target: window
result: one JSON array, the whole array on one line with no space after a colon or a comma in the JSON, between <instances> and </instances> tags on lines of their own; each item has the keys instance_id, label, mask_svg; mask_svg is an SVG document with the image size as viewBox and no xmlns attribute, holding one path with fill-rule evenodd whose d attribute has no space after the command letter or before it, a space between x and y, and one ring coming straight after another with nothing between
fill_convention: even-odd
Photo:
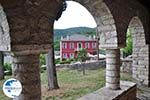
<instances>
[{"instance_id":1,"label":"window","mask_svg":"<svg viewBox=\"0 0 150 100\"><path fill-rule=\"evenodd\" d=\"M96 48L97 47L96 43L92 43L92 48Z\"/></svg>"},{"instance_id":2,"label":"window","mask_svg":"<svg viewBox=\"0 0 150 100\"><path fill-rule=\"evenodd\" d=\"M85 44L85 48L90 48L90 45L87 41Z\"/></svg>"},{"instance_id":3,"label":"window","mask_svg":"<svg viewBox=\"0 0 150 100\"><path fill-rule=\"evenodd\" d=\"M82 43L78 43L78 49L81 49L82 47Z\"/></svg>"},{"instance_id":4,"label":"window","mask_svg":"<svg viewBox=\"0 0 150 100\"><path fill-rule=\"evenodd\" d=\"M73 49L74 47L74 43L70 43L70 49Z\"/></svg>"},{"instance_id":5,"label":"window","mask_svg":"<svg viewBox=\"0 0 150 100\"><path fill-rule=\"evenodd\" d=\"M65 53L63 53L63 58L67 58L67 54Z\"/></svg>"},{"instance_id":6,"label":"window","mask_svg":"<svg viewBox=\"0 0 150 100\"><path fill-rule=\"evenodd\" d=\"M62 48L66 49L67 47L67 43L62 43Z\"/></svg>"},{"instance_id":7,"label":"window","mask_svg":"<svg viewBox=\"0 0 150 100\"><path fill-rule=\"evenodd\" d=\"M72 53L70 53L70 58L74 58L74 54Z\"/></svg>"}]
</instances>

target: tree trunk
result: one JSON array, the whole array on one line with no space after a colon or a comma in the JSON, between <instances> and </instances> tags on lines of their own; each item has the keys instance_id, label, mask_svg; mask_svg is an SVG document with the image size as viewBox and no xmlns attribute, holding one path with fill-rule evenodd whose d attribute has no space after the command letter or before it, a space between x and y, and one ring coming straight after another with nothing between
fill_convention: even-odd
<instances>
[{"instance_id":1,"label":"tree trunk","mask_svg":"<svg viewBox=\"0 0 150 100\"><path fill-rule=\"evenodd\" d=\"M23 89L20 95L13 100L41 100L41 85L40 74L39 59L39 55L37 54L33 55L31 54L29 55L17 55L13 56L13 66L12 70L14 78L18 79L21 82Z\"/></svg>"},{"instance_id":2,"label":"tree trunk","mask_svg":"<svg viewBox=\"0 0 150 100\"><path fill-rule=\"evenodd\" d=\"M4 79L4 65L3 67L4 63L4 56L2 52L0 52L0 80Z\"/></svg>"},{"instance_id":3,"label":"tree trunk","mask_svg":"<svg viewBox=\"0 0 150 100\"><path fill-rule=\"evenodd\" d=\"M48 81L48 88L49 90L58 89L59 88L57 80L57 76L55 62L54 54L54 50L52 47L46 56L46 63L47 67Z\"/></svg>"}]
</instances>

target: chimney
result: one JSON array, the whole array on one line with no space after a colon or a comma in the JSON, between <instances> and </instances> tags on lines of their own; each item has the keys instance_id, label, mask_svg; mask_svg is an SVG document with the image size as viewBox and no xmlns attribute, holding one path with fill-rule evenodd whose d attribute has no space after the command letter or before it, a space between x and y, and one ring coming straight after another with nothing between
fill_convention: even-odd
<instances>
[{"instance_id":1,"label":"chimney","mask_svg":"<svg viewBox=\"0 0 150 100\"><path fill-rule=\"evenodd\" d=\"M61 36L61 40L63 40L63 36Z\"/></svg>"},{"instance_id":2,"label":"chimney","mask_svg":"<svg viewBox=\"0 0 150 100\"><path fill-rule=\"evenodd\" d=\"M67 40L69 40L69 36L67 34Z\"/></svg>"},{"instance_id":3,"label":"chimney","mask_svg":"<svg viewBox=\"0 0 150 100\"><path fill-rule=\"evenodd\" d=\"M96 39L96 37L97 36L93 35L93 39Z\"/></svg>"},{"instance_id":4,"label":"chimney","mask_svg":"<svg viewBox=\"0 0 150 100\"><path fill-rule=\"evenodd\" d=\"M89 37L90 40L92 38L90 34Z\"/></svg>"}]
</instances>

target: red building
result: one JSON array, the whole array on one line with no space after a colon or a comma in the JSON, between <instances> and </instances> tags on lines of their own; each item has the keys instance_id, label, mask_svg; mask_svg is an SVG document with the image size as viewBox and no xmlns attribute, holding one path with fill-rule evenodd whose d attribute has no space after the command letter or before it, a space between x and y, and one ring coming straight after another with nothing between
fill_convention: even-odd
<instances>
[{"instance_id":1,"label":"red building","mask_svg":"<svg viewBox=\"0 0 150 100\"><path fill-rule=\"evenodd\" d=\"M61 38L60 45L60 53L61 59L68 59L75 58L77 56L76 51L77 51L84 48L85 49L86 49L88 53L93 54L97 51L98 46L97 41L95 38L96 37L88 37L84 35L75 34L71 36L67 36L66 38Z\"/></svg>"}]
</instances>

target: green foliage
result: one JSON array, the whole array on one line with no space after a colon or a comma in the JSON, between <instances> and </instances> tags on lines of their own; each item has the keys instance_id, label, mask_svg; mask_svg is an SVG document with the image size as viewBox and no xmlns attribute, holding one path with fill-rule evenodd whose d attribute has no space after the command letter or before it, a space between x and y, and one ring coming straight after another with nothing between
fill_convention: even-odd
<instances>
[{"instance_id":1,"label":"green foliage","mask_svg":"<svg viewBox=\"0 0 150 100\"><path fill-rule=\"evenodd\" d=\"M42 96L42 100L76 100L81 97L92 92L97 90L101 88L105 85L105 69L101 68L97 70L87 70L86 73L88 73L84 76L83 77L82 73L76 70L72 70L63 68L59 68L57 71L57 75L59 82L59 84L61 88L54 93L52 92L48 93L45 92L48 92L45 87L46 85L47 87L47 73L45 70L43 74L42 72L41 75L42 91L43 89L45 94ZM132 77L133 76L126 73L121 73L121 80L131 81ZM2 87L0 87L0 100L13 100L4 95L3 90L2 92ZM0 86L2 86L5 81L6 80L12 77L10 76L5 76L5 79L1 81L0 82Z\"/></svg>"},{"instance_id":2,"label":"green foliage","mask_svg":"<svg viewBox=\"0 0 150 100\"><path fill-rule=\"evenodd\" d=\"M55 64L60 64L60 58L56 59L55 60Z\"/></svg>"},{"instance_id":3,"label":"green foliage","mask_svg":"<svg viewBox=\"0 0 150 100\"><path fill-rule=\"evenodd\" d=\"M54 49L55 51L59 51L60 49L60 39L58 39L54 41Z\"/></svg>"},{"instance_id":4,"label":"green foliage","mask_svg":"<svg viewBox=\"0 0 150 100\"><path fill-rule=\"evenodd\" d=\"M59 63L61 64L70 64L72 62L69 60L64 60Z\"/></svg>"},{"instance_id":5,"label":"green foliage","mask_svg":"<svg viewBox=\"0 0 150 100\"><path fill-rule=\"evenodd\" d=\"M46 63L45 54L40 54L40 65L45 65Z\"/></svg>"},{"instance_id":6,"label":"green foliage","mask_svg":"<svg viewBox=\"0 0 150 100\"><path fill-rule=\"evenodd\" d=\"M86 49L83 49L79 50L77 55L79 55L77 57L78 61L82 61L82 62L86 61L87 57L87 53Z\"/></svg>"},{"instance_id":7,"label":"green foliage","mask_svg":"<svg viewBox=\"0 0 150 100\"><path fill-rule=\"evenodd\" d=\"M121 49L122 53L123 51L123 56L126 57L127 57L127 56L132 54L132 50L133 46L132 47L133 43L133 42L130 30L128 28L127 35L126 44L127 44L125 48Z\"/></svg>"},{"instance_id":8,"label":"green foliage","mask_svg":"<svg viewBox=\"0 0 150 100\"><path fill-rule=\"evenodd\" d=\"M58 64L69 64L75 60L76 59L64 59Z\"/></svg>"},{"instance_id":9,"label":"green foliage","mask_svg":"<svg viewBox=\"0 0 150 100\"><path fill-rule=\"evenodd\" d=\"M11 64L9 63L4 63L4 71L10 71L11 72L12 71Z\"/></svg>"},{"instance_id":10,"label":"green foliage","mask_svg":"<svg viewBox=\"0 0 150 100\"><path fill-rule=\"evenodd\" d=\"M8 72L4 74L8 75L12 75L12 68L10 63L4 63L4 71L8 71Z\"/></svg>"}]
</instances>

